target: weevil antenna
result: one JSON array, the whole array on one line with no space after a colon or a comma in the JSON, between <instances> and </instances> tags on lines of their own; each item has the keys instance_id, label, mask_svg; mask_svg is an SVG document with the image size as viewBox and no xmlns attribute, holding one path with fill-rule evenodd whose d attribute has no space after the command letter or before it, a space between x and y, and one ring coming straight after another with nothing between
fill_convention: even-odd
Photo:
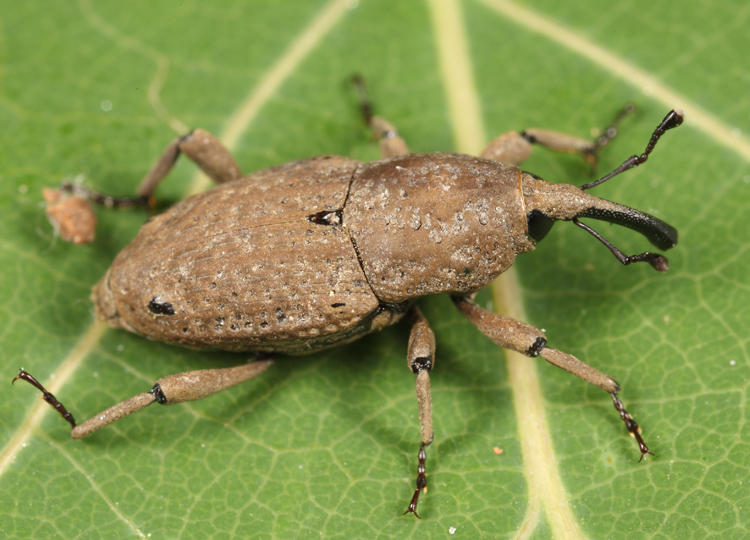
<instances>
[{"instance_id":1,"label":"weevil antenna","mask_svg":"<svg viewBox=\"0 0 750 540\"><path fill-rule=\"evenodd\" d=\"M580 190L586 190L601 184L619 174L643 163L646 161L661 137L667 130L674 128L682 124L684 117L684 112L672 109L663 119L653 132L644 152L639 155L633 155L628 158L619 166L609 173L598 179L586 184L580 186Z\"/></svg>"},{"instance_id":2,"label":"weevil antenna","mask_svg":"<svg viewBox=\"0 0 750 540\"><path fill-rule=\"evenodd\" d=\"M578 220L578 218L573 218L573 223L593 236L609 249L612 254L624 265L627 265L636 262L648 262L656 271L663 272L669 269L668 259L662 255L646 251L636 255L625 255L624 253L595 230Z\"/></svg>"}]
</instances>

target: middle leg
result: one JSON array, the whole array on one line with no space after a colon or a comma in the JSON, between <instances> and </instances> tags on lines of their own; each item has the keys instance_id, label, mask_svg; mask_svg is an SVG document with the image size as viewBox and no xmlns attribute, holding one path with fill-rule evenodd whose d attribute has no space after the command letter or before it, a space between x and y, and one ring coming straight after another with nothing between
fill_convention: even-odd
<instances>
[{"instance_id":1,"label":"middle leg","mask_svg":"<svg viewBox=\"0 0 750 540\"><path fill-rule=\"evenodd\" d=\"M382 158L394 157L408 154L409 150L407 145L403 138L399 135L395 126L384 118L374 115L372 103L369 98L363 78L359 75L353 75L352 81L358 91L360 102L360 108L363 120L368 125L379 142L381 154Z\"/></svg>"},{"instance_id":2,"label":"middle leg","mask_svg":"<svg viewBox=\"0 0 750 540\"><path fill-rule=\"evenodd\" d=\"M412 513L418 517L417 508L418 499L421 491L427 491L426 467L425 469L426 456L425 447L431 444L434 437L432 415L432 406L429 373L434 365L435 343L435 336L427 321L418 308L414 307L410 314L412 325L409 339L407 357L407 366L416 376L416 390L419 413L421 437L421 443L418 454L418 472L415 492L405 513Z\"/></svg>"}]
</instances>

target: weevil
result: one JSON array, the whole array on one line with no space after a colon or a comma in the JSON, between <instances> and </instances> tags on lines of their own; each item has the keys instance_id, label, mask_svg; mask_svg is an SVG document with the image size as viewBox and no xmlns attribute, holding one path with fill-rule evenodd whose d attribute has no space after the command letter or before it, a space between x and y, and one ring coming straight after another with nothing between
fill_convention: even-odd
<instances>
[{"instance_id":1,"label":"weevil","mask_svg":"<svg viewBox=\"0 0 750 540\"><path fill-rule=\"evenodd\" d=\"M628 227L640 233L662 251L677 244L677 230L649 214L591 195L587 190L646 161L663 133L683 123L683 114L672 109L657 126L643 152L630 157L611 172L583 186L550 183L517 167L537 144L557 151L578 152L595 164L597 153L616 133L622 114L593 142L559 132L537 129L506 133L493 140L479 157L450 153L412 154L392 123L374 114L362 81L356 78L362 116L379 140L383 159L368 163L333 155L300 160L243 176L228 150L208 132L198 129L172 142L142 181L135 198L112 198L74 185L65 188L108 207L145 204L181 154L185 154L219 185L185 200L145 223L135 239L120 253L91 293L97 316L108 324L152 339L192 348L300 355L347 343L406 318L411 324L406 356L408 368L415 376L421 438L415 491L405 513L416 514L419 492L426 489L426 448L433 440L430 374L435 364L435 335L414 301L424 296L447 292L460 312L496 344L534 357L539 357L608 392L629 433L636 439L642 457L651 452L641 436L641 430L618 397L618 382L569 354L549 347L542 330L484 309L472 300L475 293L512 265L517 255L532 250L557 220L570 221L599 240L623 264L646 262L659 272L668 269L667 258L654 252L626 255L580 219L593 218ZM81 438L154 402L170 404L203 398L257 376L268 368L271 360L264 358L238 366L185 372L161 378L148 390L101 412L81 424L36 379L22 369L17 377L32 383L72 426L72 437Z\"/></svg>"}]
</instances>

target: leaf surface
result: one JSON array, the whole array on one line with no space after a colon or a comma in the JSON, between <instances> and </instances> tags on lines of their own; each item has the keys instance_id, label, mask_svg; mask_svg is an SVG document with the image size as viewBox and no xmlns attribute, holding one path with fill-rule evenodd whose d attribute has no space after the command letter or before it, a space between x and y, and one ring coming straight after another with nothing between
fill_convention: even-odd
<instances>
[{"instance_id":1,"label":"leaf surface","mask_svg":"<svg viewBox=\"0 0 750 540\"><path fill-rule=\"evenodd\" d=\"M572 225L560 222L534 252L517 259L514 307L525 311L528 322L546 330L550 345L575 354L620 381L623 398L656 455L638 463L638 453L605 393L551 366L529 359L542 398L525 408L510 380L505 354L458 315L446 297L429 298L421 304L437 335L438 357L432 377L436 438L427 455L429 490L420 503L421 521L402 514L413 491L419 436L414 381L404 362L408 329L400 324L348 346L305 358L280 358L263 376L210 399L176 407L152 407L78 442L67 438L67 425L26 385L7 386L0 403L0 535L7 537L113 538L298 537L444 537L743 538L749 535L747 388L750 381L747 212L750 190L746 62L748 6L620 2L604 9L597 3L466 1L452 22L467 40L450 61L443 45L453 31L436 14L438 2L265 2L223 3L84 2L6 3L0 23L0 267L0 337L7 381L22 366L49 385L79 419L149 387L163 374L246 361L243 355L186 351L95 325L88 296L90 289L145 219L144 212L101 212L97 240L84 247L56 241L40 204L42 188L82 174L88 186L128 195L180 125L204 127L227 139L245 172L324 152L376 160L377 151L359 117L348 77L356 71L366 76L376 111L396 123L413 151L460 150L467 130L455 120L469 100L478 103L472 137L484 140L511 129L544 127L587 136L630 100L640 107L601 156L600 170L607 171L641 148L676 96L687 111L686 126L667 134L646 164L596 189L597 194L659 216L681 232L668 274L658 274L645 265L622 267L600 245ZM523 167L547 179L584 184L592 175L579 157L537 150ZM532 405L540 405L547 422L549 459L543 469L530 469L521 434ZM185 159L158 190L160 202L176 201L201 182ZM628 254L648 248L639 237L613 226L599 229ZM537 488L539 471L554 472L563 491ZM468 77L469 97L456 101L450 89ZM560 522L560 508L567 508L574 523Z\"/></svg>"}]
</instances>

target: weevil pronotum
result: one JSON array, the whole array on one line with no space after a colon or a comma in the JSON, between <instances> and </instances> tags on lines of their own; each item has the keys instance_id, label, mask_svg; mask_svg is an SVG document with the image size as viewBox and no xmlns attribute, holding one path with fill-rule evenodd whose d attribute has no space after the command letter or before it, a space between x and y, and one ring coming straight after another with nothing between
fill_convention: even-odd
<instances>
[{"instance_id":1,"label":"weevil pronotum","mask_svg":"<svg viewBox=\"0 0 750 540\"><path fill-rule=\"evenodd\" d=\"M590 195L586 190L646 161L663 133L683 123L683 113L671 110L656 127L643 153L631 156L611 172L581 187L547 182L518 168L536 143L556 151L578 152L594 164L598 150L616 134L618 124L627 107L595 142L538 128L504 134L492 141L479 157L449 153L411 154L393 125L374 114L361 79L355 76L362 116L380 142L383 160L367 163L340 156L324 156L292 162L244 176L226 148L209 133L198 129L172 142L142 181L135 198L112 198L72 185L66 190L108 206L146 205L181 153L192 159L219 186L181 202L144 224L135 240L122 251L92 292L98 317L110 325L165 342L196 348L301 355L346 343L405 318L411 322L406 365L415 375L421 437L416 488L405 513L416 514L420 491L426 489L426 448L433 440L430 376L435 357L435 335L414 301L423 296L447 292L460 312L498 345L545 360L608 392L629 433L636 439L642 457L650 452L637 425L616 394L621 389L615 380L567 353L549 347L541 330L481 308L472 296L512 264L517 254L532 250L557 219L570 221L602 242L621 263L646 262L660 272L669 268L665 257L649 252L626 255L580 219L593 218L635 229L661 250L677 244L677 230L649 214ZM268 358L234 367L192 371L160 378L151 390L128 399L77 425L65 407L24 369L16 377L34 384L73 427L72 437L81 438L156 401L164 405L203 398L261 374L270 364Z\"/></svg>"}]
</instances>

